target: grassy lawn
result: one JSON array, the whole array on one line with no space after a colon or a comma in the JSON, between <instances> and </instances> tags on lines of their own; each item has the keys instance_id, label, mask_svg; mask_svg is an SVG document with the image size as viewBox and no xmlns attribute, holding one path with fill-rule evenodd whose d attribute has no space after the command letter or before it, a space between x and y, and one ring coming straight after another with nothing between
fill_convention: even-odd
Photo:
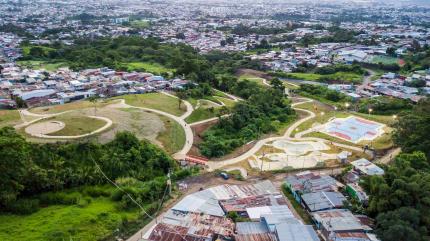
<instances>
[{"instance_id":1,"label":"grassy lawn","mask_svg":"<svg viewBox=\"0 0 430 241\"><path fill-rule=\"evenodd\" d=\"M185 132L181 125L175 121L169 118L160 115L160 118L164 123L165 130L158 135L157 139L163 146L164 150L170 154L172 154L182 149L185 144L186 137L185 136Z\"/></svg>"},{"instance_id":2,"label":"grassy lawn","mask_svg":"<svg viewBox=\"0 0 430 241\"><path fill-rule=\"evenodd\" d=\"M177 116L181 116L186 111L186 107L183 103L179 109L179 102L176 98L159 93L147 93L145 94L127 95L116 97L118 99L125 99L126 103L133 106L149 108L158 110L166 112Z\"/></svg>"},{"instance_id":3,"label":"grassy lawn","mask_svg":"<svg viewBox=\"0 0 430 241\"><path fill-rule=\"evenodd\" d=\"M4 214L0 215L0 240L18 241L27 240L31 240L35 241L42 240L74 240L87 241L100 240L111 235L113 231L119 227L122 221L126 219L130 221L136 220L139 215L138 210L127 211L120 211L116 208L116 204L108 198L99 197L101 198L91 198L91 203L84 207L76 205L65 206L63 205L54 205L43 208L33 214L24 216Z\"/></svg>"},{"instance_id":4,"label":"grassy lawn","mask_svg":"<svg viewBox=\"0 0 430 241\"><path fill-rule=\"evenodd\" d=\"M20 66L24 67L37 70L42 69L44 69L51 72L54 71L58 70L60 68L64 67L68 67L68 64L63 62L54 63L50 63L46 61L19 61L17 62Z\"/></svg>"},{"instance_id":5,"label":"grassy lawn","mask_svg":"<svg viewBox=\"0 0 430 241\"><path fill-rule=\"evenodd\" d=\"M214 96L216 96L230 99L230 97L221 91L214 89L213 92Z\"/></svg>"},{"instance_id":6,"label":"grassy lawn","mask_svg":"<svg viewBox=\"0 0 430 241\"><path fill-rule=\"evenodd\" d=\"M293 90L299 89L299 86L294 85L286 81L283 81L283 85L287 88Z\"/></svg>"},{"instance_id":7,"label":"grassy lawn","mask_svg":"<svg viewBox=\"0 0 430 241\"><path fill-rule=\"evenodd\" d=\"M18 111L16 110L0 110L0 128L7 126L12 126L20 123L21 121L21 119Z\"/></svg>"},{"instance_id":8,"label":"grassy lawn","mask_svg":"<svg viewBox=\"0 0 430 241\"><path fill-rule=\"evenodd\" d=\"M61 121L65 123L65 127L59 131L48 134L48 135L53 136L72 136L86 134L96 130L106 125L106 122L102 120L92 118L71 112L72 113L68 113L49 118L49 120L54 120ZM41 122L46 121L45 119Z\"/></svg>"},{"instance_id":9,"label":"grassy lawn","mask_svg":"<svg viewBox=\"0 0 430 241\"><path fill-rule=\"evenodd\" d=\"M244 74L239 77L239 81L243 81L246 80L257 83L258 84L262 86L266 87L268 86L264 85L263 81L264 79L254 75L248 74Z\"/></svg>"},{"instance_id":10,"label":"grassy lawn","mask_svg":"<svg viewBox=\"0 0 430 241\"><path fill-rule=\"evenodd\" d=\"M219 109L217 108L209 109L211 108L201 108L194 110L192 114L184 120L188 123L193 123L198 121L205 120L211 118L216 117L219 111Z\"/></svg>"},{"instance_id":11,"label":"grassy lawn","mask_svg":"<svg viewBox=\"0 0 430 241\"><path fill-rule=\"evenodd\" d=\"M232 99L223 97L216 96L213 98L215 98L220 102L224 103L226 107L230 108L234 106L237 102L233 101Z\"/></svg>"},{"instance_id":12,"label":"grassy lawn","mask_svg":"<svg viewBox=\"0 0 430 241\"><path fill-rule=\"evenodd\" d=\"M288 76L289 78L298 79L310 81L318 81L318 80L322 75L310 73L288 73Z\"/></svg>"},{"instance_id":13,"label":"grassy lawn","mask_svg":"<svg viewBox=\"0 0 430 241\"><path fill-rule=\"evenodd\" d=\"M132 27L140 29L144 29L150 27L150 23L151 24L149 20L134 20L136 21L131 21L130 24Z\"/></svg>"},{"instance_id":14,"label":"grassy lawn","mask_svg":"<svg viewBox=\"0 0 430 241\"><path fill-rule=\"evenodd\" d=\"M167 68L160 64L151 62L131 62L129 63L124 63L124 67L125 65L127 69L127 71L133 71L148 72L156 74L160 74L166 72L173 72L176 70L174 69Z\"/></svg>"},{"instance_id":15,"label":"grassy lawn","mask_svg":"<svg viewBox=\"0 0 430 241\"><path fill-rule=\"evenodd\" d=\"M29 111L34 113L41 114L50 114L59 113L72 110L79 110L87 108L94 108L94 103L93 103L89 101L81 100L83 101L77 101L61 105L57 105L38 107L30 109ZM97 108L100 108L113 103L113 101L107 101L101 100L96 103Z\"/></svg>"},{"instance_id":16,"label":"grassy lawn","mask_svg":"<svg viewBox=\"0 0 430 241\"><path fill-rule=\"evenodd\" d=\"M320 78L327 78L334 81L347 83L349 82L356 83L360 83L362 80L362 76L354 73L342 72L338 72L334 74L324 75L312 73L288 73L287 75L289 78L310 81L322 82Z\"/></svg>"},{"instance_id":17,"label":"grassy lawn","mask_svg":"<svg viewBox=\"0 0 430 241\"><path fill-rule=\"evenodd\" d=\"M376 64L380 63L385 64L398 64L399 60L397 58L388 56L376 56L372 58L371 62Z\"/></svg>"}]
</instances>

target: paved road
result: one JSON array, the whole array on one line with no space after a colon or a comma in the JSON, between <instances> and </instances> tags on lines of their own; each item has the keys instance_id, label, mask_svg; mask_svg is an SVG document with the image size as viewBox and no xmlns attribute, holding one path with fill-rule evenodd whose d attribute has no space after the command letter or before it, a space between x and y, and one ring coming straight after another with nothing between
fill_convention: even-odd
<instances>
[{"instance_id":1,"label":"paved road","mask_svg":"<svg viewBox=\"0 0 430 241\"><path fill-rule=\"evenodd\" d=\"M381 159L376 160L376 163L384 164L386 165L390 163L395 157L401 153L401 148L396 148L391 150L387 153L387 154L380 158Z\"/></svg>"},{"instance_id":2,"label":"paved road","mask_svg":"<svg viewBox=\"0 0 430 241\"><path fill-rule=\"evenodd\" d=\"M363 91L366 86L368 86L371 81L372 77L376 75L376 72L372 71L374 70L367 69L365 70L369 72L369 75L365 76L363 79L363 81L361 85L357 86L356 91L356 92L360 92Z\"/></svg>"}]
</instances>

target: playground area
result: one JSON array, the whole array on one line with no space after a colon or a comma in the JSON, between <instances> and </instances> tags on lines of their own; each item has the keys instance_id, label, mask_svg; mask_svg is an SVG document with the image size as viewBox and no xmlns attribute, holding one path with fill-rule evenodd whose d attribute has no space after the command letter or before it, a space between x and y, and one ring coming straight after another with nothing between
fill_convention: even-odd
<instances>
[{"instance_id":1,"label":"playground area","mask_svg":"<svg viewBox=\"0 0 430 241\"><path fill-rule=\"evenodd\" d=\"M337 159L337 153L330 153L331 147L320 141L302 141L298 142L285 139L280 139L267 144L254 155L248 158L248 163L252 168L261 170L276 170L289 168L293 169L304 168L311 168L320 165L324 165L325 161Z\"/></svg>"},{"instance_id":2,"label":"playground area","mask_svg":"<svg viewBox=\"0 0 430 241\"><path fill-rule=\"evenodd\" d=\"M384 134L384 125L376 122L353 116L350 116L346 118L337 118L333 119L325 124L322 129L321 132L340 139L354 143L358 143L362 141L371 141Z\"/></svg>"}]
</instances>

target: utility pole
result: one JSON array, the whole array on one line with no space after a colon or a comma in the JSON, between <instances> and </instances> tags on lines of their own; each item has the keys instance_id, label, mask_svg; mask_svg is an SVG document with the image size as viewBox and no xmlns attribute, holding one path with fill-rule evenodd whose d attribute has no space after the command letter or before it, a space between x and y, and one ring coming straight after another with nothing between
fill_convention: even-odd
<instances>
[{"instance_id":1,"label":"utility pole","mask_svg":"<svg viewBox=\"0 0 430 241\"><path fill-rule=\"evenodd\" d=\"M167 182L166 186L167 185L169 189L168 191L168 195L172 194L171 193L172 186L171 177L171 170L170 168L167 175L168 179Z\"/></svg>"}]
</instances>

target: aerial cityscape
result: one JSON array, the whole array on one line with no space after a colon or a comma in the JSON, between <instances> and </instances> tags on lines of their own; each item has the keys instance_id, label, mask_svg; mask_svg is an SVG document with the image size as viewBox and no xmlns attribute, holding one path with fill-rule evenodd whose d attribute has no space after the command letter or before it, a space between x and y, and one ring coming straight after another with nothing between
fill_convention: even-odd
<instances>
[{"instance_id":1,"label":"aerial cityscape","mask_svg":"<svg viewBox=\"0 0 430 241\"><path fill-rule=\"evenodd\" d=\"M244 0L0 0L0 241L126 241L429 241L430 234L430 0L260 0L256 1Z\"/></svg>"}]
</instances>

